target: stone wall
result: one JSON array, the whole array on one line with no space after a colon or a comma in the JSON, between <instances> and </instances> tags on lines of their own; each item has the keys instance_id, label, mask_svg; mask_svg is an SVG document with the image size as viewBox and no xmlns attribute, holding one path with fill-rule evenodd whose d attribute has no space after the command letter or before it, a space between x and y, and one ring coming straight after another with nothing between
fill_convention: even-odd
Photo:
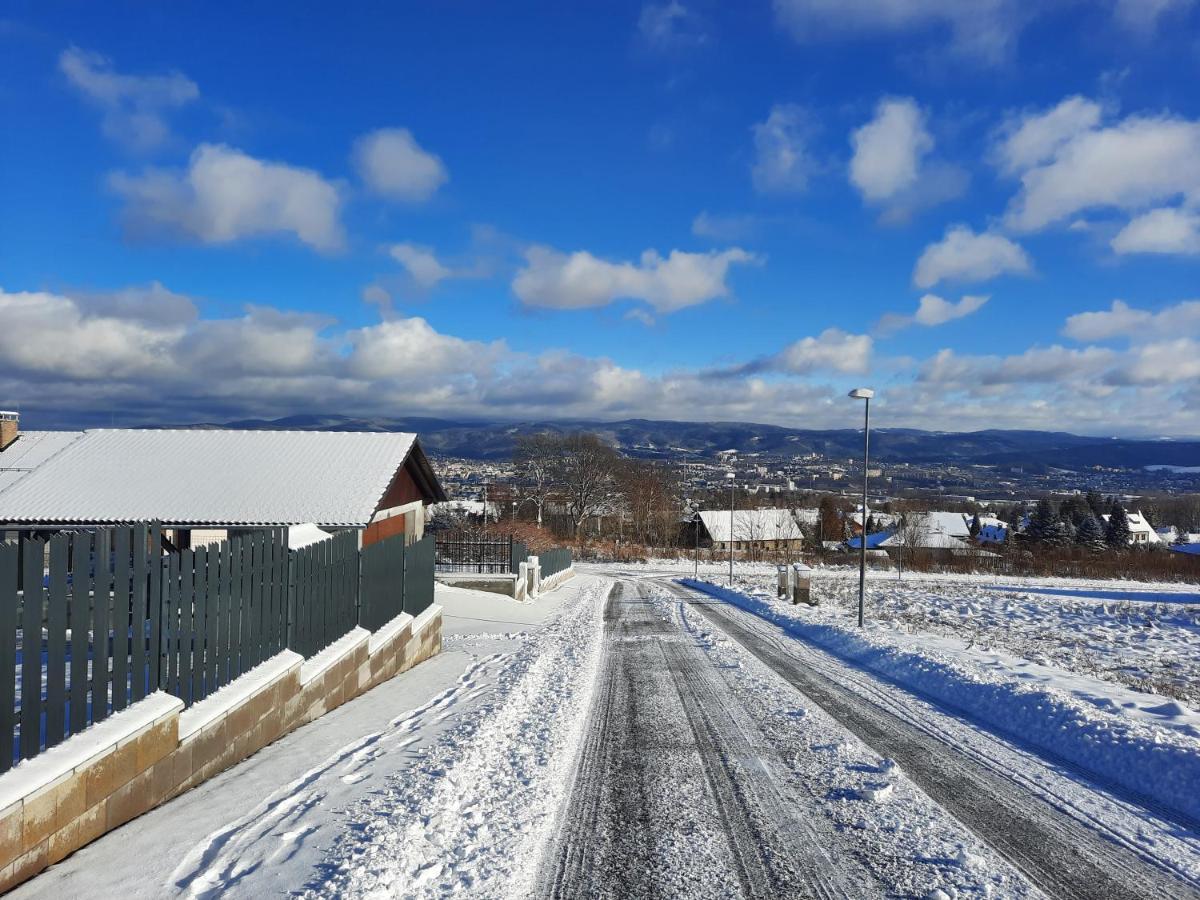
<instances>
[{"instance_id":1,"label":"stone wall","mask_svg":"<svg viewBox=\"0 0 1200 900\"><path fill-rule=\"evenodd\" d=\"M416 618L403 614L373 634L359 627L309 660L285 650L187 710L178 698L158 692L0 776L0 893L7 890L111 830L243 760L285 734L441 651L441 607L432 606Z\"/></svg>"}]
</instances>

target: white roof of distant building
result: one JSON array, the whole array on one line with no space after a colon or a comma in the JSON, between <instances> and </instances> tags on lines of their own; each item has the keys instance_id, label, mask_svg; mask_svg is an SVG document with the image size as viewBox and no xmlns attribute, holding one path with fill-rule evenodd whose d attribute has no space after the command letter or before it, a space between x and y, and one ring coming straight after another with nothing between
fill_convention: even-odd
<instances>
[{"instance_id":1,"label":"white roof of distant building","mask_svg":"<svg viewBox=\"0 0 1200 900\"><path fill-rule=\"evenodd\" d=\"M733 541L798 540L803 538L803 533L788 509L754 509L750 510L735 510L732 521L733 525L731 538L731 518L729 510L702 511L698 514L713 541L726 542Z\"/></svg>"},{"instance_id":2,"label":"white roof of distant building","mask_svg":"<svg viewBox=\"0 0 1200 900\"><path fill-rule=\"evenodd\" d=\"M332 535L311 523L305 523L288 527L288 549L296 550L327 539Z\"/></svg>"},{"instance_id":3,"label":"white roof of distant building","mask_svg":"<svg viewBox=\"0 0 1200 900\"><path fill-rule=\"evenodd\" d=\"M922 514L925 527L931 530L938 531L951 536L966 538L970 537L969 526L970 520L961 513L955 512L945 512L935 511Z\"/></svg>"},{"instance_id":4,"label":"white roof of distant building","mask_svg":"<svg viewBox=\"0 0 1200 900\"><path fill-rule=\"evenodd\" d=\"M0 452L0 493L19 481L71 443L83 436L83 431L26 431L20 433L16 440L7 448Z\"/></svg>"},{"instance_id":5,"label":"white roof of distant building","mask_svg":"<svg viewBox=\"0 0 1200 900\"><path fill-rule=\"evenodd\" d=\"M167 525L270 526L312 523L322 526L362 527L368 524L396 474L415 447L415 434L403 433L242 430L178 430L103 429L87 431L0 494L0 522L97 524L155 520Z\"/></svg>"}]
</instances>

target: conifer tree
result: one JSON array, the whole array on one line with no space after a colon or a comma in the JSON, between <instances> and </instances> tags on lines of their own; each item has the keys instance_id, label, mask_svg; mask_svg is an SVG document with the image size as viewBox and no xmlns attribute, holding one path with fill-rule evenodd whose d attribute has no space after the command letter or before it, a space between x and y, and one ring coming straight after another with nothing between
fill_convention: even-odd
<instances>
[{"instance_id":1,"label":"conifer tree","mask_svg":"<svg viewBox=\"0 0 1200 900\"><path fill-rule=\"evenodd\" d=\"M1129 549L1131 534L1127 514L1119 502L1113 501L1106 531L1106 542L1110 549L1121 551Z\"/></svg>"},{"instance_id":2,"label":"conifer tree","mask_svg":"<svg viewBox=\"0 0 1200 900\"><path fill-rule=\"evenodd\" d=\"M1102 552L1106 547L1105 530L1101 520L1089 515L1080 525L1076 532L1075 541L1076 545L1089 552Z\"/></svg>"},{"instance_id":3,"label":"conifer tree","mask_svg":"<svg viewBox=\"0 0 1200 900\"><path fill-rule=\"evenodd\" d=\"M972 539L978 539L982 526L979 514L976 512L973 517L969 527L969 533Z\"/></svg>"}]
</instances>

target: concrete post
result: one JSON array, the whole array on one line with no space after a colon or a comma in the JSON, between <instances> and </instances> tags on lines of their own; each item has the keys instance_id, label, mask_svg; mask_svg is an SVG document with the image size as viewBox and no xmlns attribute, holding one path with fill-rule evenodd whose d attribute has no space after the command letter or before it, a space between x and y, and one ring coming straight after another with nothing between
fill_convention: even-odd
<instances>
[{"instance_id":1,"label":"concrete post","mask_svg":"<svg viewBox=\"0 0 1200 900\"><path fill-rule=\"evenodd\" d=\"M791 567L785 565L777 567L777 598L788 598L792 593L793 578Z\"/></svg>"},{"instance_id":2,"label":"concrete post","mask_svg":"<svg viewBox=\"0 0 1200 900\"><path fill-rule=\"evenodd\" d=\"M811 590L812 568L802 563L797 563L792 566L794 579L792 589L793 604L803 603L809 605L816 605L816 601L812 596Z\"/></svg>"},{"instance_id":3,"label":"concrete post","mask_svg":"<svg viewBox=\"0 0 1200 900\"><path fill-rule=\"evenodd\" d=\"M530 596L529 586L530 582L529 577L529 568L527 562L520 562L518 568L519 568L518 577L518 589L519 599L528 599Z\"/></svg>"},{"instance_id":4,"label":"concrete post","mask_svg":"<svg viewBox=\"0 0 1200 900\"><path fill-rule=\"evenodd\" d=\"M530 596L535 597L539 595L541 589L540 584L541 580L540 567L540 562L538 556L530 556L528 561L530 574Z\"/></svg>"}]
</instances>

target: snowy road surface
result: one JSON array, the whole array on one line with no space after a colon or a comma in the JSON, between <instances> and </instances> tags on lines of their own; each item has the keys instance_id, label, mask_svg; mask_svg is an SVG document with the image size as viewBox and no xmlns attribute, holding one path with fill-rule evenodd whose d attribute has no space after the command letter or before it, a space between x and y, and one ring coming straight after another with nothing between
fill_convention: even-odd
<instances>
[{"instance_id":1,"label":"snowy road surface","mask_svg":"<svg viewBox=\"0 0 1200 900\"><path fill-rule=\"evenodd\" d=\"M1200 896L1200 843L1195 832L1112 791L1099 788L1060 762L1047 761L958 717L787 635L774 626L728 604L680 587L673 588L690 606L879 752L890 756L919 787L1050 895L1116 898Z\"/></svg>"},{"instance_id":2,"label":"snowy road surface","mask_svg":"<svg viewBox=\"0 0 1200 900\"><path fill-rule=\"evenodd\" d=\"M1151 803L815 645L751 611L662 579L610 569L581 575L530 605L476 592L438 589L446 612L445 653L284 738L225 774L106 836L18 889L16 897L122 896L495 897L766 897L1200 897L1200 836L1194 823Z\"/></svg>"}]
</instances>

